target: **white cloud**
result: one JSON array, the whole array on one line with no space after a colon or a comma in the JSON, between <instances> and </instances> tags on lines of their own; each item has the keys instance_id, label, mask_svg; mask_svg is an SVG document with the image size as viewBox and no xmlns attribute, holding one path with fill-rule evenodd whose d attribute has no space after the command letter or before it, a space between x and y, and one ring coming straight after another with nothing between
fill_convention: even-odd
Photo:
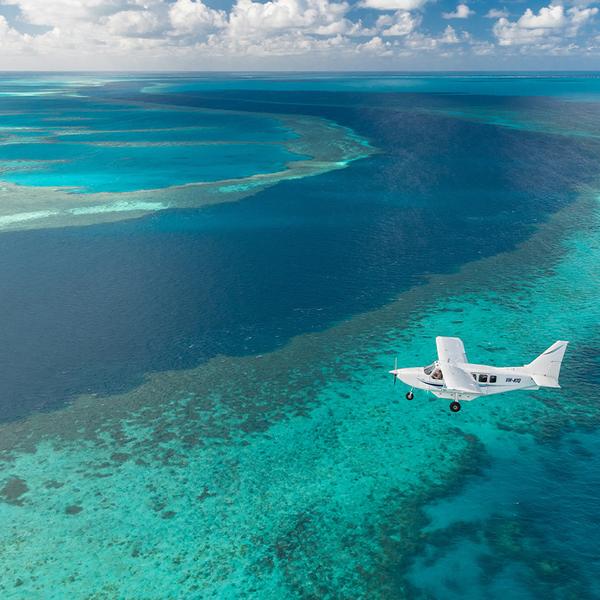
<instances>
[{"instance_id":1,"label":"white cloud","mask_svg":"<svg viewBox=\"0 0 600 600\"><path fill-rule=\"evenodd\" d=\"M345 2L336 3L325 0L274 0L263 3L250 0L238 0L230 12L228 30L229 35L236 37L261 36L270 32L287 30L294 31L302 31L315 33L318 29L329 26L342 19L349 9L349 5Z\"/></svg>"},{"instance_id":2,"label":"white cloud","mask_svg":"<svg viewBox=\"0 0 600 600\"><path fill-rule=\"evenodd\" d=\"M552 5L550 6L540 8L538 15L534 14L532 10L528 8L518 21L519 27L527 29L541 29L562 27L565 23L565 17L563 5Z\"/></svg>"},{"instance_id":3,"label":"white cloud","mask_svg":"<svg viewBox=\"0 0 600 600\"><path fill-rule=\"evenodd\" d=\"M369 8L377 10L393 10L408 11L420 9L424 7L428 0L363 0L359 5L364 8Z\"/></svg>"},{"instance_id":4,"label":"white cloud","mask_svg":"<svg viewBox=\"0 0 600 600\"><path fill-rule=\"evenodd\" d=\"M479 41L471 44L472 50L476 56L488 56L494 53L495 46L491 43L483 41Z\"/></svg>"},{"instance_id":5,"label":"white cloud","mask_svg":"<svg viewBox=\"0 0 600 600\"><path fill-rule=\"evenodd\" d=\"M360 20L352 21L345 16L351 8L347 2L335 2L327 0L271 0L267 2L256 2L252 0L237 0L230 12L225 27L208 37L196 50L209 54L219 53L224 56L242 56L295 55L325 52L334 49L337 53L355 51L358 45L350 39L358 36L363 37L377 35L378 28L365 28ZM333 61L333 53L327 58Z\"/></svg>"},{"instance_id":6,"label":"white cloud","mask_svg":"<svg viewBox=\"0 0 600 600\"><path fill-rule=\"evenodd\" d=\"M210 36L206 42L195 46L196 52L212 56L222 56L229 57L243 54L244 56L261 57L298 56L323 53L329 58L353 50L355 46L349 44L346 37L339 35L321 38L308 36L300 32L280 32L274 35L263 37L248 38L241 41L225 36Z\"/></svg>"},{"instance_id":7,"label":"white cloud","mask_svg":"<svg viewBox=\"0 0 600 600\"><path fill-rule=\"evenodd\" d=\"M191 34L224 27L227 21L227 16L225 12L221 10L215 10L208 7L200 0L177 0L169 9L169 19L175 34Z\"/></svg>"},{"instance_id":8,"label":"white cloud","mask_svg":"<svg viewBox=\"0 0 600 600\"><path fill-rule=\"evenodd\" d=\"M506 18L509 16L509 12L505 9L504 8L502 9L491 9L486 13L485 17L491 19Z\"/></svg>"},{"instance_id":9,"label":"white cloud","mask_svg":"<svg viewBox=\"0 0 600 600\"><path fill-rule=\"evenodd\" d=\"M589 20L590 22L598 12L598 7L578 8L576 5L567 10L567 17L570 19L567 31L568 36L573 36L577 35L579 28L585 25Z\"/></svg>"},{"instance_id":10,"label":"white cloud","mask_svg":"<svg viewBox=\"0 0 600 600\"><path fill-rule=\"evenodd\" d=\"M22 34L10 27L5 17L0 14L0 45L4 48L8 48L10 47L23 49L24 44L25 44L30 36Z\"/></svg>"},{"instance_id":11,"label":"white cloud","mask_svg":"<svg viewBox=\"0 0 600 600\"><path fill-rule=\"evenodd\" d=\"M456 32L452 26L448 25L445 30L440 40L441 43L450 44L456 44L460 42L456 34Z\"/></svg>"},{"instance_id":12,"label":"white cloud","mask_svg":"<svg viewBox=\"0 0 600 600\"><path fill-rule=\"evenodd\" d=\"M139 11L130 10L119 12L109 16L106 20L106 25L111 33L119 36L132 37L143 37L158 33L161 27L161 23L155 14L149 11Z\"/></svg>"},{"instance_id":13,"label":"white cloud","mask_svg":"<svg viewBox=\"0 0 600 600\"><path fill-rule=\"evenodd\" d=\"M368 41L357 46L357 51L361 53L365 53L372 54L379 56L389 56L393 54L393 51L389 42L384 42L378 35Z\"/></svg>"},{"instance_id":14,"label":"white cloud","mask_svg":"<svg viewBox=\"0 0 600 600\"><path fill-rule=\"evenodd\" d=\"M466 19L472 15L476 12L472 10L466 4L462 3L458 4L454 12L448 12L442 13L443 19Z\"/></svg>"},{"instance_id":15,"label":"white cloud","mask_svg":"<svg viewBox=\"0 0 600 600\"><path fill-rule=\"evenodd\" d=\"M557 48L564 37L572 37L576 35L581 27L595 16L598 12L598 8L579 8L575 6L565 10L563 6L556 4L541 8L536 15L529 7L515 23L504 17L500 18L493 27L493 31L501 46L530 45L539 45L543 43L546 49Z\"/></svg>"},{"instance_id":16,"label":"white cloud","mask_svg":"<svg viewBox=\"0 0 600 600\"><path fill-rule=\"evenodd\" d=\"M493 32L501 46L506 46L532 44L538 42L546 36L548 30L540 29L528 29L520 27L518 23L509 22L507 18L500 18L493 27Z\"/></svg>"},{"instance_id":17,"label":"white cloud","mask_svg":"<svg viewBox=\"0 0 600 600\"><path fill-rule=\"evenodd\" d=\"M388 37L400 37L408 35L416 29L420 23L422 17L413 15L413 14L407 11L398 11L392 15L383 15L378 18L376 23L376 27L381 30L381 35Z\"/></svg>"},{"instance_id":18,"label":"white cloud","mask_svg":"<svg viewBox=\"0 0 600 600\"><path fill-rule=\"evenodd\" d=\"M35 25L46 26L51 25L60 26L75 22L98 23L104 18L119 12L130 10L151 10L162 4L162 0L45 0L4 0L0 3L7 5L14 5L19 8L22 18L28 23Z\"/></svg>"},{"instance_id":19,"label":"white cloud","mask_svg":"<svg viewBox=\"0 0 600 600\"><path fill-rule=\"evenodd\" d=\"M415 32L415 33L408 37L405 42L406 47L411 50L416 51L430 51L436 49L438 45L438 40L432 37L423 34L419 32Z\"/></svg>"},{"instance_id":20,"label":"white cloud","mask_svg":"<svg viewBox=\"0 0 600 600\"><path fill-rule=\"evenodd\" d=\"M353 37L361 37L374 35L378 32L376 28L365 28L360 20L356 22L354 22L346 18L344 18L326 25L322 25L316 28L313 33L324 36L337 35L341 35Z\"/></svg>"},{"instance_id":21,"label":"white cloud","mask_svg":"<svg viewBox=\"0 0 600 600\"><path fill-rule=\"evenodd\" d=\"M577 36L599 11L585 0L569 0L570 4L551 3L535 12L529 8L512 21L505 10L492 9L485 16L496 19L493 30L497 46L484 39L475 39L465 32L449 26L440 34L432 35L422 28L422 11L430 0L235 0L228 10L217 10L204 3L212 0L0 0L0 5L11 4L19 9L18 19L0 17L0 68L228 68L269 66L268 57L306 57L303 67L312 64L326 68L369 64L367 59L376 57L439 56L470 51L472 56L498 53L498 46L512 46L527 50L531 46L548 54L573 53L579 47L598 53L595 43ZM443 15L449 18L464 19L473 14L466 1L459 0L455 11ZM355 16L357 7L371 10L367 26ZM23 23L44 27L47 33L32 33ZM281 60L278 66L298 67L299 62ZM263 57L265 62L256 62L253 57Z\"/></svg>"},{"instance_id":22,"label":"white cloud","mask_svg":"<svg viewBox=\"0 0 600 600\"><path fill-rule=\"evenodd\" d=\"M49 27L47 34L27 36L11 28L4 18L0 23L0 39L3 57L28 53L40 56L51 56L74 67L144 67L159 59L161 65L179 65L183 59L189 65L203 65L212 57L219 59L320 55L325 64L335 65L337 60L348 60L357 55L371 57L406 56L418 50L433 50L441 44L457 44L456 34L450 27L441 38L433 38L418 32L422 17L419 13L399 9L390 14L379 15L372 27L365 27L361 20L348 18L352 6L344 0L269 0L265 2L250 0L236 0L230 11L214 10L199 0L95 0L53 0L52 4L40 0L0 0L0 4L10 2L19 6L25 21ZM381 6L423 7L425 0L367 0Z\"/></svg>"},{"instance_id":23,"label":"white cloud","mask_svg":"<svg viewBox=\"0 0 600 600\"><path fill-rule=\"evenodd\" d=\"M448 55L447 49L443 49L448 45L456 45L461 43L461 39L453 27L448 25L439 37L428 36L418 31L412 33L405 39L405 47L415 52L432 52L437 50L444 56ZM460 35L465 42L471 42L469 34L464 32Z\"/></svg>"}]
</instances>

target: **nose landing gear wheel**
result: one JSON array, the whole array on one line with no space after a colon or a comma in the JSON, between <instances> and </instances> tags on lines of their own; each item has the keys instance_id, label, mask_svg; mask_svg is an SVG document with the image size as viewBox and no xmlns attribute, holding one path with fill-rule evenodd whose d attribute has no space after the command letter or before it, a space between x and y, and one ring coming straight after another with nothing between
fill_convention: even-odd
<instances>
[{"instance_id":1,"label":"nose landing gear wheel","mask_svg":"<svg viewBox=\"0 0 600 600\"><path fill-rule=\"evenodd\" d=\"M450 404L450 410L455 413L460 411L461 410L461 406L459 402L455 401L452 401Z\"/></svg>"},{"instance_id":2,"label":"nose landing gear wheel","mask_svg":"<svg viewBox=\"0 0 600 600\"><path fill-rule=\"evenodd\" d=\"M410 391L406 393L406 399L408 400L412 400L414 397L414 393L411 391Z\"/></svg>"}]
</instances>

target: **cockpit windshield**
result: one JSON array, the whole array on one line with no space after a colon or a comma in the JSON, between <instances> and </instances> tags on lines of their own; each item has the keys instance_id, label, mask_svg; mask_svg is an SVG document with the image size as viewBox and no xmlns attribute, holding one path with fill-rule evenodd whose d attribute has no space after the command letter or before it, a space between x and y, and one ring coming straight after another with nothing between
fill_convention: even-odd
<instances>
[{"instance_id":1,"label":"cockpit windshield","mask_svg":"<svg viewBox=\"0 0 600 600\"><path fill-rule=\"evenodd\" d=\"M424 372L426 375L430 375L434 369L435 367L435 363L432 363L432 364L424 368Z\"/></svg>"}]
</instances>

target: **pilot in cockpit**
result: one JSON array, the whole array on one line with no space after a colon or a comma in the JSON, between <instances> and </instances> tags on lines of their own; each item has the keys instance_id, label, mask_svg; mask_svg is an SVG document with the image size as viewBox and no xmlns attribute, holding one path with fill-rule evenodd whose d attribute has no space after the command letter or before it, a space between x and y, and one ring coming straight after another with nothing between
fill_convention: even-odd
<instances>
[{"instance_id":1,"label":"pilot in cockpit","mask_svg":"<svg viewBox=\"0 0 600 600\"><path fill-rule=\"evenodd\" d=\"M438 368L436 368L431 375L432 378L437 380L441 380L443 379L443 375L441 370Z\"/></svg>"},{"instance_id":2,"label":"pilot in cockpit","mask_svg":"<svg viewBox=\"0 0 600 600\"><path fill-rule=\"evenodd\" d=\"M439 380L443 380L443 375L441 369L437 368L437 363L434 363L424 368L424 373L434 379Z\"/></svg>"}]
</instances>

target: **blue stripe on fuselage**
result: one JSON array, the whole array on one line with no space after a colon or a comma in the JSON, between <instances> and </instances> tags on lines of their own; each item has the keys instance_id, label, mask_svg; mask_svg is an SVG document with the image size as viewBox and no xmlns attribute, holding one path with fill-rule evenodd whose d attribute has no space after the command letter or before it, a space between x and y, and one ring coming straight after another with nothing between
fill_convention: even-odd
<instances>
[{"instance_id":1,"label":"blue stripe on fuselage","mask_svg":"<svg viewBox=\"0 0 600 600\"><path fill-rule=\"evenodd\" d=\"M421 380L419 377L418 380L419 381L427 385L438 387L444 387L444 384L436 384Z\"/></svg>"}]
</instances>

